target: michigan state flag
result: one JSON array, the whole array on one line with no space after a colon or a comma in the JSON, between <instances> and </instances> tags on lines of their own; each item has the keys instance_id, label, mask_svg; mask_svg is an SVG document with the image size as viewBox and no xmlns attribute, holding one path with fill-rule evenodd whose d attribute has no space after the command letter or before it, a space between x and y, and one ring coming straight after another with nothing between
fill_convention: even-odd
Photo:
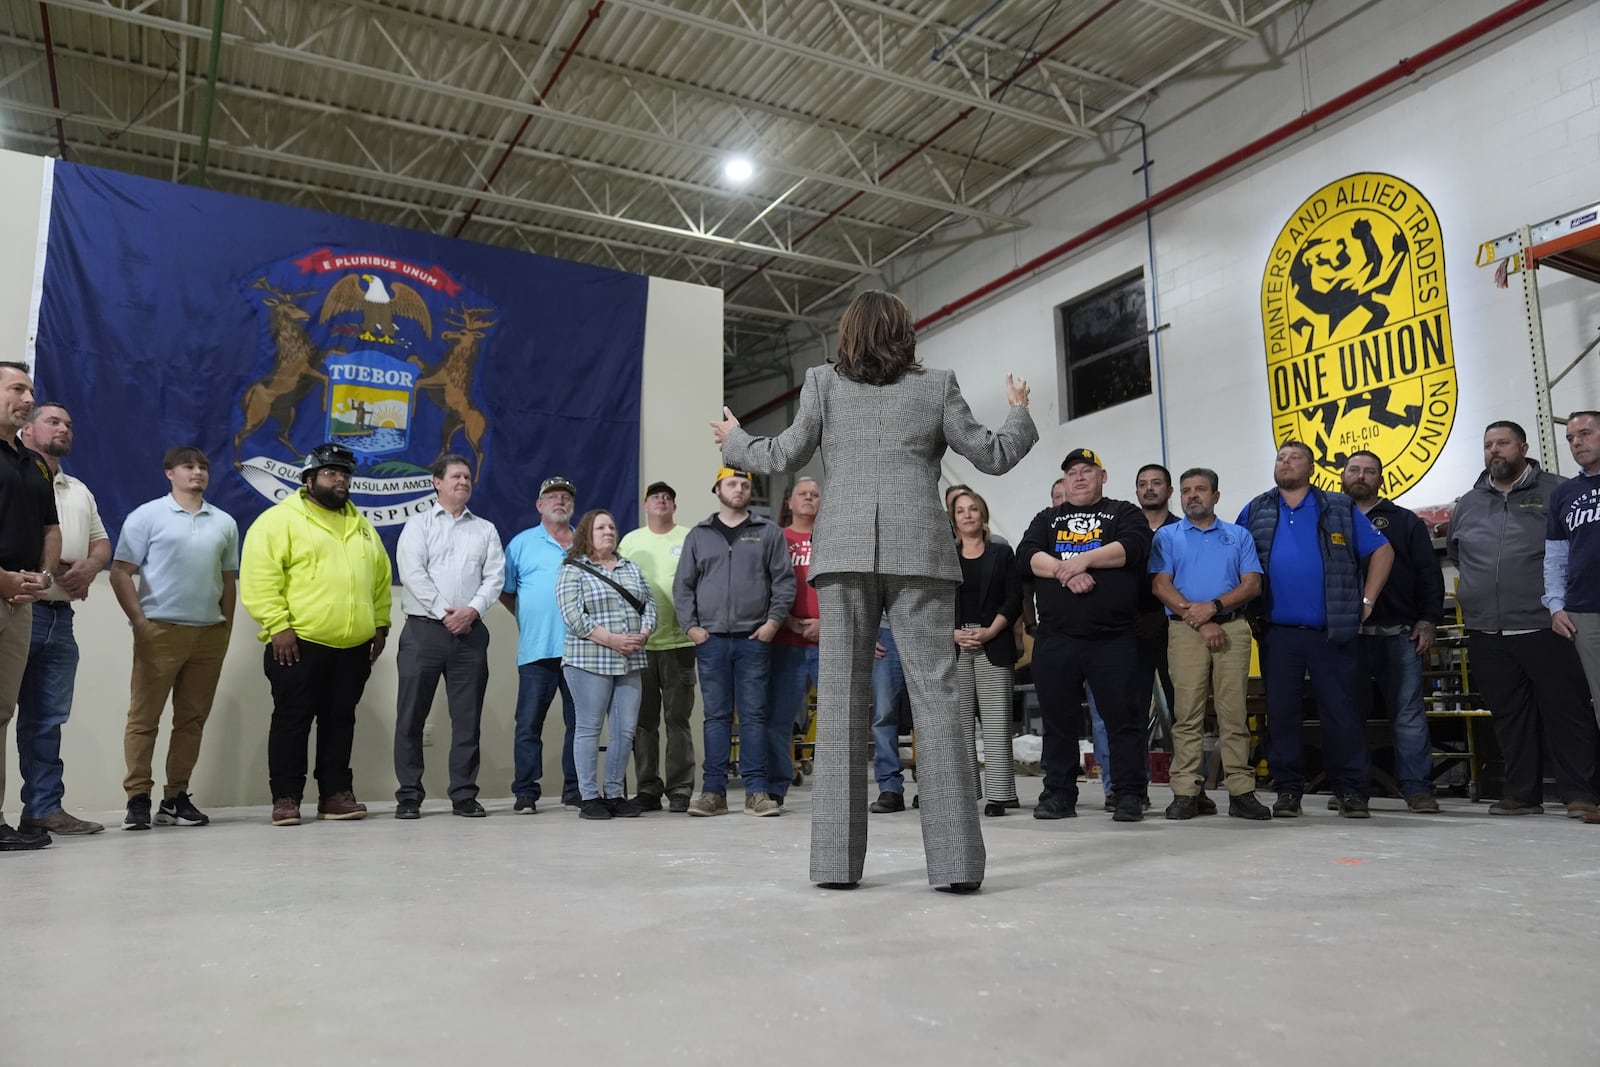
<instances>
[{"instance_id":1,"label":"michigan state flag","mask_svg":"<svg viewBox=\"0 0 1600 1067\"><path fill-rule=\"evenodd\" d=\"M535 522L539 481L557 473L577 484L581 507L608 506L631 518L637 495L646 277L65 163L54 167L36 355L37 397L66 404L77 429L71 469L89 482L112 532L135 506L167 491L160 458L174 444L196 444L212 459L210 499L247 525L261 510L298 488L301 458L323 440L342 443L359 457L351 497L391 544L403 521L432 504L429 465L447 452L467 456L479 481L471 509L497 523L504 538Z\"/></svg>"}]
</instances>

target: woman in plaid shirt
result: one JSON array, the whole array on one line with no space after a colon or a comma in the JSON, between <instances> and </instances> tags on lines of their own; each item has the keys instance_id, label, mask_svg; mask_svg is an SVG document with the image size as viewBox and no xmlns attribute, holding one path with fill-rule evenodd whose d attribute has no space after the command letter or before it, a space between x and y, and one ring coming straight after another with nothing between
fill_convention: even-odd
<instances>
[{"instance_id":1,"label":"woman in plaid shirt","mask_svg":"<svg viewBox=\"0 0 1600 1067\"><path fill-rule=\"evenodd\" d=\"M563 673L575 705L574 755L581 793L580 818L638 817L640 809L624 795L624 780L637 720L642 689L641 673L646 663L645 640L656 625L656 610L647 581L635 563L616 555L618 533L613 515L597 508L581 516L557 584L557 600L567 633L564 646ZM609 712L610 724L603 796L597 780L598 738Z\"/></svg>"}]
</instances>

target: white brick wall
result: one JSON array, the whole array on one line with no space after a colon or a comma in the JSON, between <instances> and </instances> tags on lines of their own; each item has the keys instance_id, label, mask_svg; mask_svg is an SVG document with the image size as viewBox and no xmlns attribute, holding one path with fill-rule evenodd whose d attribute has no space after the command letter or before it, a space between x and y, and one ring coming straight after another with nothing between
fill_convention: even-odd
<instances>
[{"instance_id":1,"label":"white brick wall","mask_svg":"<svg viewBox=\"0 0 1600 1067\"><path fill-rule=\"evenodd\" d=\"M1489 271L1473 267L1478 242L1600 198L1600 5L1571 1L1483 45L1157 214L1154 220L1166 422L1170 469L1204 464L1220 471L1228 510L1270 484L1271 443L1259 303L1261 280L1270 246L1288 215L1309 193L1351 172L1371 170L1396 174L1426 195L1441 219L1460 395L1454 430L1439 460L1403 502L1413 506L1450 502L1481 470L1480 430L1489 420L1510 417L1534 430L1531 379L1518 289L1496 290ZM928 364L955 368L978 417L997 421L1003 414L1002 376L1009 369L1030 378L1042 442L1014 476L986 479L953 457L945 474L982 488L1002 532L1013 536L1042 504L1065 451L1088 444L1109 458L1113 493L1128 496L1137 466L1161 458L1156 400L1148 398L1062 424L1053 307L1146 263L1145 228L1135 224L1053 266L1041 275L924 334L918 350ZM1157 190L1493 11L1498 0L1383 0L1375 4L1321 0L1304 20L1305 48L1287 48L1301 9L1289 9L1264 37L1284 54L1281 62L1251 45L1227 54L1218 71L1165 90L1146 114ZM1140 199L1137 134L1119 125L1111 130L1122 159L1080 176L1070 156L1047 164L1059 174L1017 189L1016 201L1036 224L1025 233L977 241L953 255L948 248L908 255L891 266L889 282L923 316ZM1546 270L1541 283L1552 369L1559 369L1600 326L1600 287ZM1557 409L1600 404L1600 356L1557 390ZM734 399L750 407L782 389L769 382ZM796 340L801 368L818 362L816 340ZM1262 62L1279 65L1245 80L1241 71ZM1302 63L1310 78L1309 98L1302 89Z\"/></svg>"}]
</instances>

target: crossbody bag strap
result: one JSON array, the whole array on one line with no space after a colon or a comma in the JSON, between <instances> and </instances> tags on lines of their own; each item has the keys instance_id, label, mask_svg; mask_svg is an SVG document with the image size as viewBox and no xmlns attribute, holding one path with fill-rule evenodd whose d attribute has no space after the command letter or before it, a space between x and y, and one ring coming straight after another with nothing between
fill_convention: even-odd
<instances>
[{"instance_id":1,"label":"crossbody bag strap","mask_svg":"<svg viewBox=\"0 0 1600 1067\"><path fill-rule=\"evenodd\" d=\"M602 571L581 561L574 560L567 563L598 578L611 586L638 612L642 619L646 610L645 604L628 589Z\"/></svg>"}]
</instances>

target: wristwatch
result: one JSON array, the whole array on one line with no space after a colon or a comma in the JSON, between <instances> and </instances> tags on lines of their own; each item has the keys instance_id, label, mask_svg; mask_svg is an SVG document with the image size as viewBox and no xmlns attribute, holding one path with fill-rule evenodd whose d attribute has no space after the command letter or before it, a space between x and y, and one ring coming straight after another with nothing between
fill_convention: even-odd
<instances>
[{"instance_id":1,"label":"wristwatch","mask_svg":"<svg viewBox=\"0 0 1600 1067\"><path fill-rule=\"evenodd\" d=\"M1226 614L1226 610L1220 598L1216 598L1211 601L1216 614Z\"/></svg>"},{"instance_id":2,"label":"wristwatch","mask_svg":"<svg viewBox=\"0 0 1600 1067\"><path fill-rule=\"evenodd\" d=\"M1365 606L1374 606L1374 601L1367 597L1363 596L1361 602Z\"/></svg>"}]
</instances>

